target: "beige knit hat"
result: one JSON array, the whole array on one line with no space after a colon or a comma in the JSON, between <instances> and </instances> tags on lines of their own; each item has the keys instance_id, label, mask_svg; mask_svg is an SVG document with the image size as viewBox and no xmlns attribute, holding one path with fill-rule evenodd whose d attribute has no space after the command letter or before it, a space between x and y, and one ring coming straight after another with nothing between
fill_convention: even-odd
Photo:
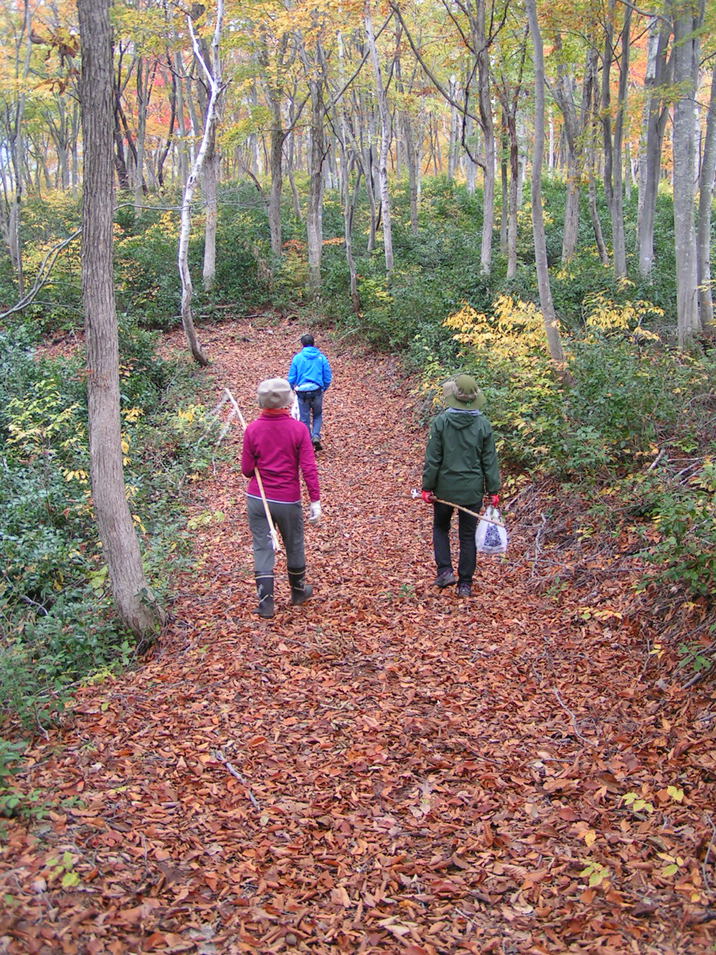
<instances>
[{"instance_id":1,"label":"beige knit hat","mask_svg":"<svg viewBox=\"0 0 716 955\"><path fill-rule=\"evenodd\" d=\"M288 381L282 378L272 378L262 381L259 385L257 391L257 395L259 407L263 409L281 409L290 407L292 390Z\"/></svg>"}]
</instances>

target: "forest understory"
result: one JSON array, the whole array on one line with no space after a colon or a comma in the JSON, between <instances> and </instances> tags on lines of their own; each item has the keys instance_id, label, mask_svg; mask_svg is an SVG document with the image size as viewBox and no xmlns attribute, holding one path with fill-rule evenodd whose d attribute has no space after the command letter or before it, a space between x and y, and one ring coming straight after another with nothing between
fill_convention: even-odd
<instances>
[{"instance_id":1,"label":"forest understory","mask_svg":"<svg viewBox=\"0 0 716 955\"><path fill-rule=\"evenodd\" d=\"M396 359L368 354L345 339L320 341L336 376L325 405L324 448L319 454L323 518L307 528L308 577L316 594L304 607L290 608L285 564L278 558L276 618L256 619L251 545L238 462L240 432L231 431L236 454L195 483L189 517L194 518L196 566L178 579L169 623L148 659L131 672L83 687L60 725L36 739L19 780L25 792L40 791L52 808L34 823L7 820L0 852L0 949L13 953L239 952L552 953L562 952L705 953L716 947L716 704L709 681L690 682L675 666L677 610L633 591L640 571L631 540L580 541L565 501L558 524L550 517L544 490L527 486L506 506L511 550L505 559L481 557L472 599L433 586L430 509L409 495L420 479L426 433L415 414L419 395ZM212 359L203 400L211 407L229 386L249 419L256 414L255 387L262 378L285 374L302 331L298 324L248 320L205 327L202 341ZM177 332L166 347L185 349Z\"/></svg>"}]
</instances>

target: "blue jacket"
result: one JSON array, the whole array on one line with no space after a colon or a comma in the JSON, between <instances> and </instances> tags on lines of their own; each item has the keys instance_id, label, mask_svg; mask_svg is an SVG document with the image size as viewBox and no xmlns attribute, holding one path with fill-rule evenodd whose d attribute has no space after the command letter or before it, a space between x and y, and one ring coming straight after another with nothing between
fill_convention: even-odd
<instances>
[{"instance_id":1,"label":"blue jacket","mask_svg":"<svg viewBox=\"0 0 716 955\"><path fill-rule=\"evenodd\" d=\"M288 380L292 388L298 391L320 389L327 392L332 380L332 372L327 358L314 346L307 346L294 356L289 371Z\"/></svg>"}]
</instances>

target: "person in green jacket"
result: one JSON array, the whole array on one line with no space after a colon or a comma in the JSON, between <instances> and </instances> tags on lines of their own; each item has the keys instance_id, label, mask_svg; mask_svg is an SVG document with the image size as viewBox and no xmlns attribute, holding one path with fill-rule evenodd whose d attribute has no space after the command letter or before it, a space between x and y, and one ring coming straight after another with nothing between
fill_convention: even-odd
<instances>
[{"instance_id":1,"label":"person in green jacket","mask_svg":"<svg viewBox=\"0 0 716 955\"><path fill-rule=\"evenodd\" d=\"M476 564L476 550L475 537L478 518L459 509L459 552L457 579L453 571L450 546L450 526L455 504L476 512L480 511L484 495L495 508L499 505L500 474L491 424L482 412L484 398L474 379L466 374L457 374L443 385L445 409L432 421L425 457L422 482L422 499L433 506L433 543L437 574L435 583L440 589L457 583L457 595L463 597L470 596Z\"/></svg>"}]
</instances>

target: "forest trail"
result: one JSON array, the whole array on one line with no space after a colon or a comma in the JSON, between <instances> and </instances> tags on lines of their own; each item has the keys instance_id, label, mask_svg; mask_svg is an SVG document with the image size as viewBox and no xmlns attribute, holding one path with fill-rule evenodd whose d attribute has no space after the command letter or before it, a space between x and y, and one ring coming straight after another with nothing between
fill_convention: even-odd
<instances>
[{"instance_id":1,"label":"forest trail","mask_svg":"<svg viewBox=\"0 0 716 955\"><path fill-rule=\"evenodd\" d=\"M55 802L51 815L27 828L12 820L0 856L0 889L7 897L0 919L0 949L10 953L261 952L531 953L535 952L704 953L714 944L713 779L714 708L706 698L644 675L648 652L636 626L608 617L586 623L535 593L530 576L535 544L515 531L508 560L479 559L476 596L466 601L434 588L429 508L409 496L419 484L425 438L414 413L415 395L395 359L378 358L320 337L336 376L325 406L324 450L318 455L324 517L306 532L308 572L316 597L301 608L290 608L283 558L277 564L277 616L268 622L255 618L251 547L245 516L244 481L235 465L222 466L196 483L190 508L200 569L180 579L170 625L151 658L134 672L82 689L66 722L34 745L22 786L40 789ZM238 322L204 330L203 343L212 359L207 405L229 385L249 419L256 415L255 388L261 378L285 374L303 328Z\"/></svg>"}]
</instances>

